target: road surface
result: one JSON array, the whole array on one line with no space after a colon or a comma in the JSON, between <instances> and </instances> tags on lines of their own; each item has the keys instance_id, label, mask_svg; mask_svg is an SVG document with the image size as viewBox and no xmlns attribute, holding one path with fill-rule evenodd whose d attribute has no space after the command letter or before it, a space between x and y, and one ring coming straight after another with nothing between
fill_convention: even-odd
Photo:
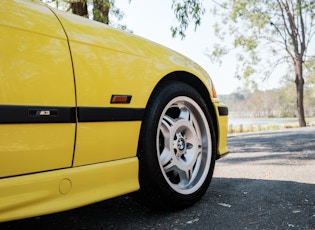
<instances>
[{"instance_id":1,"label":"road surface","mask_svg":"<svg viewBox=\"0 0 315 230\"><path fill-rule=\"evenodd\" d=\"M242 134L230 136L228 142L230 153L224 158L217 161L213 179L207 192L201 201L190 208L176 212L156 212L149 210L138 204L128 196L124 196L77 209L55 214L4 223L0 224L0 229L119 229L128 230L151 229L231 229L315 229L315 127L297 129L290 129L282 131Z\"/></svg>"}]
</instances>

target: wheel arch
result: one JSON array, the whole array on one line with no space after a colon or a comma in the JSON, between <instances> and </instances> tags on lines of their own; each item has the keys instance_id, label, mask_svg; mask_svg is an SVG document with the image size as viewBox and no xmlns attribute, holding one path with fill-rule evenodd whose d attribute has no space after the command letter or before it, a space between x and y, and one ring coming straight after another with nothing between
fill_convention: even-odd
<instances>
[{"instance_id":1,"label":"wheel arch","mask_svg":"<svg viewBox=\"0 0 315 230\"><path fill-rule=\"evenodd\" d=\"M188 72L182 71L176 71L168 74L159 81L154 88L149 98L148 102L149 104L150 100L154 94L158 91L158 89L162 87L169 82L174 81L183 82L191 86L197 90L201 95L206 104L209 109L210 114L212 119L214 123L213 125L215 130L215 133L216 143L218 143L218 122L216 114L214 107L212 103L211 96L209 92L204 84L199 78L192 74ZM148 103L146 107L147 109L148 107Z\"/></svg>"}]
</instances>

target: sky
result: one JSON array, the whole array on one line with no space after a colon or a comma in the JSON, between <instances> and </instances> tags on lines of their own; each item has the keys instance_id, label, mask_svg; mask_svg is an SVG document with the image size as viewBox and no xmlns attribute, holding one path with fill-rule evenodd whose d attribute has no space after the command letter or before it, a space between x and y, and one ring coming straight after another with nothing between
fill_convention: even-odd
<instances>
[{"instance_id":1,"label":"sky","mask_svg":"<svg viewBox=\"0 0 315 230\"><path fill-rule=\"evenodd\" d=\"M124 11L125 16L121 24L125 24L135 34L163 45L185 55L203 67L209 74L213 81L218 94L228 94L236 91L237 88L242 86L242 82L234 77L237 63L235 55L227 55L222 60L222 64L216 63L212 63L209 58L204 54L207 48L212 48L217 40L216 39L212 27L214 21L209 12L206 12L202 19L201 26L194 30L194 25L191 25L186 34L186 37L183 41L180 37L172 38L170 27L177 24L175 16L171 8L172 1L142 0L132 0L129 5L129 0L120 0L115 2L117 7ZM274 88L278 86L279 79L272 78L272 80L262 83L262 88Z\"/></svg>"}]
</instances>

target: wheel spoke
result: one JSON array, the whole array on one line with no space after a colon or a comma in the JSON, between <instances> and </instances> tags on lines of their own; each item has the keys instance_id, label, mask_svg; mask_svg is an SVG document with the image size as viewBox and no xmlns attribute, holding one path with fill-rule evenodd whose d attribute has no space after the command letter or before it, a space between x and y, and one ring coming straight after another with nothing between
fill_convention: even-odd
<instances>
[{"instance_id":1,"label":"wheel spoke","mask_svg":"<svg viewBox=\"0 0 315 230\"><path fill-rule=\"evenodd\" d=\"M189 167L187 167L179 173L180 181L179 185L184 188L189 188L189 187L195 180L196 176L197 176L200 169L201 163L201 151L198 155L197 153L197 157L193 157L196 159L194 159L195 161L190 164L189 163Z\"/></svg>"},{"instance_id":2,"label":"wheel spoke","mask_svg":"<svg viewBox=\"0 0 315 230\"><path fill-rule=\"evenodd\" d=\"M196 156L196 161L194 163L193 170L192 168L191 182L194 181L198 174L199 173L202 161L202 159L201 152L199 152L197 158Z\"/></svg>"},{"instance_id":3,"label":"wheel spoke","mask_svg":"<svg viewBox=\"0 0 315 230\"><path fill-rule=\"evenodd\" d=\"M190 121L191 117L189 110L187 110L187 109L183 107L184 108L180 108L180 113L178 117L181 119L182 119L186 121Z\"/></svg>"},{"instance_id":4,"label":"wheel spoke","mask_svg":"<svg viewBox=\"0 0 315 230\"><path fill-rule=\"evenodd\" d=\"M183 171L182 170L179 174L180 180L179 186L182 187L186 187L190 180L191 176L191 169L187 169Z\"/></svg>"},{"instance_id":5,"label":"wheel spoke","mask_svg":"<svg viewBox=\"0 0 315 230\"><path fill-rule=\"evenodd\" d=\"M165 172L171 171L171 169L174 165L174 161L176 157L174 151L172 147L173 143L171 140L174 130L175 120L170 117L166 115L164 115L162 119L162 120L160 128L162 135L164 146L162 146L162 151L160 155L160 162Z\"/></svg>"},{"instance_id":6,"label":"wheel spoke","mask_svg":"<svg viewBox=\"0 0 315 230\"><path fill-rule=\"evenodd\" d=\"M158 155L161 169L165 178L171 187L178 192L183 194L187 194L197 190L202 184L207 176L210 164L210 159L208 154L211 140L209 126L202 110L196 102L189 98L184 96L179 96L171 101L165 108L161 117L157 141L158 151Z\"/></svg>"},{"instance_id":7,"label":"wheel spoke","mask_svg":"<svg viewBox=\"0 0 315 230\"><path fill-rule=\"evenodd\" d=\"M169 81L157 88L152 95L146 108L146 112L141 127L138 156L139 160L139 181L140 187L139 194L143 195L143 199L148 202L163 208L168 207L174 207L179 208L186 207L198 201L208 188L212 175L215 163L215 155L217 151L217 146L211 113L206 102L199 92L188 84L174 81Z\"/></svg>"},{"instance_id":8,"label":"wheel spoke","mask_svg":"<svg viewBox=\"0 0 315 230\"><path fill-rule=\"evenodd\" d=\"M174 161L173 157L174 159L174 154L170 152L167 148L164 148L164 149L161 154L160 157L160 162L164 169L166 171L174 165Z\"/></svg>"},{"instance_id":9,"label":"wheel spoke","mask_svg":"<svg viewBox=\"0 0 315 230\"><path fill-rule=\"evenodd\" d=\"M160 128L163 135L165 139L169 140L170 138L171 133L172 135L173 129L175 122L172 118L166 115L164 117L163 115L162 123Z\"/></svg>"}]
</instances>

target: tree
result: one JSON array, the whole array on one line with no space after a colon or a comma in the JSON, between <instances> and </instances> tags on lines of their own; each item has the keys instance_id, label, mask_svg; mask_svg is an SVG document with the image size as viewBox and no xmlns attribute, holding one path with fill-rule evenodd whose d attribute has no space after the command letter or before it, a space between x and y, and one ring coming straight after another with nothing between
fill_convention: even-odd
<instances>
[{"instance_id":1,"label":"tree","mask_svg":"<svg viewBox=\"0 0 315 230\"><path fill-rule=\"evenodd\" d=\"M127 30L130 32L125 25L121 25L109 19L110 17L118 20L119 21L124 17L124 13L120 9L115 6L115 0L41 0L41 1L59 9L66 11L70 11L73 13L84 17L91 18L96 21L98 21L119 28L123 30ZM92 15L90 15L88 9L89 5L92 9Z\"/></svg>"},{"instance_id":2,"label":"tree","mask_svg":"<svg viewBox=\"0 0 315 230\"><path fill-rule=\"evenodd\" d=\"M93 19L100 22L107 24L109 24L109 16L110 4L109 0L93 0Z\"/></svg>"},{"instance_id":3,"label":"tree","mask_svg":"<svg viewBox=\"0 0 315 230\"><path fill-rule=\"evenodd\" d=\"M109 16L110 4L109 0L94 0L92 1L93 9L93 20L94 20L107 24L109 23ZM87 17L89 17L88 10L88 0L61 0L62 1L67 2L69 5L69 11L71 8L72 13L82 16ZM56 0L57 2L60 1L60 0Z\"/></svg>"},{"instance_id":4,"label":"tree","mask_svg":"<svg viewBox=\"0 0 315 230\"><path fill-rule=\"evenodd\" d=\"M70 3L70 8L71 8L73 13L84 17L88 17L88 10L86 0L79 0L77 1L68 1L69 5Z\"/></svg>"},{"instance_id":5,"label":"tree","mask_svg":"<svg viewBox=\"0 0 315 230\"><path fill-rule=\"evenodd\" d=\"M214 49L210 56L215 59L217 59L224 55L228 54L231 49L240 48L246 52L240 52L238 58L240 62L240 77L249 79L251 77L262 71L261 64L263 59L267 63L268 67L264 66L264 76L270 77L274 69L284 64L289 65L289 68L293 70L294 74L293 78L295 83L296 91L296 104L300 127L306 126L304 110L304 63L311 57L308 50L311 42L314 40L315 28L315 2L312 0L226 0L219 4L219 3L213 0L212 13L220 16L221 23L216 23L214 27L215 33L224 45L216 44ZM205 10L201 0L173 0L173 9L180 25L171 28L174 36L179 35L183 37L191 18L197 27ZM228 36L232 37L233 43L231 48L227 47L227 43L224 39Z\"/></svg>"}]
</instances>

